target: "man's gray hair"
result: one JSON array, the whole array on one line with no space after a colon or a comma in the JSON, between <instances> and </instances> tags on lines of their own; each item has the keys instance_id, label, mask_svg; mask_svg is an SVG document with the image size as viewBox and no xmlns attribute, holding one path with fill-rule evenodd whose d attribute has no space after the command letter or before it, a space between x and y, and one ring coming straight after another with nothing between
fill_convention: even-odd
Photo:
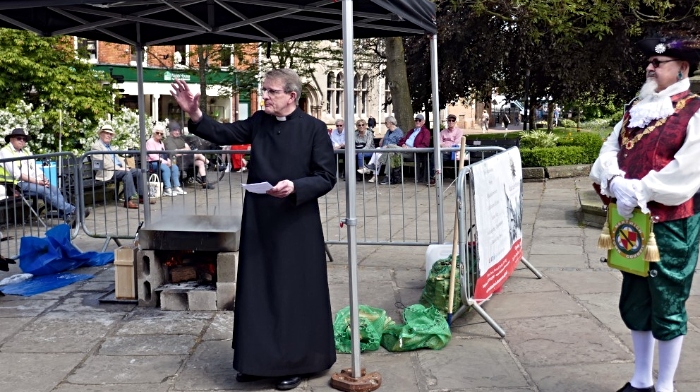
<instances>
[{"instance_id":1,"label":"man's gray hair","mask_svg":"<svg viewBox=\"0 0 700 392\"><path fill-rule=\"evenodd\" d=\"M301 95L302 84L300 79L297 73L291 69L283 68L281 69L275 69L268 71L265 75L265 79L271 79L278 80L283 82L283 89L285 93L296 92L296 103L298 106Z\"/></svg>"},{"instance_id":2,"label":"man's gray hair","mask_svg":"<svg viewBox=\"0 0 700 392\"><path fill-rule=\"evenodd\" d=\"M388 116L385 118L385 122L388 122L394 125L397 125L397 121L395 117L393 116Z\"/></svg>"},{"instance_id":3,"label":"man's gray hair","mask_svg":"<svg viewBox=\"0 0 700 392\"><path fill-rule=\"evenodd\" d=\"M338 126L338 123L341 122L344 124L344 120L342 118L338 118L337 120L336 118L335 125Z\"/></svg>"}]
</instances>

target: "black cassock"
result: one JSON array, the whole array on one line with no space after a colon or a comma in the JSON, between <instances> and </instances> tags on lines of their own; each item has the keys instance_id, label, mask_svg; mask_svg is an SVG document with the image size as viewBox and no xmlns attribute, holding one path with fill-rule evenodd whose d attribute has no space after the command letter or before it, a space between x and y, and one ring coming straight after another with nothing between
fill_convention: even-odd
<instances>
[{"instance_id":1,"label":"black cassock","mask_svg":"<svg viewBox=\"0 0 700 392\"><path fill-rule=\"evenodd\" d=\"M325 124L297 109L282 121L259 110L249 119L229 124L221 124L205 116L197 125L189 121L189 131L218 145L251 144L251 158L248 164L248 183L268 182L273 185L286 178L294 183L295 193L282 199L267 195L246 192L243 210L239 268L237 279L233 340L234 352L233 367L238 371L247 374L272 377L312 373L329 369L336 360L322 226L317 199L330 191L335 184L335 157Z\"/></svg>"}]
</instances>

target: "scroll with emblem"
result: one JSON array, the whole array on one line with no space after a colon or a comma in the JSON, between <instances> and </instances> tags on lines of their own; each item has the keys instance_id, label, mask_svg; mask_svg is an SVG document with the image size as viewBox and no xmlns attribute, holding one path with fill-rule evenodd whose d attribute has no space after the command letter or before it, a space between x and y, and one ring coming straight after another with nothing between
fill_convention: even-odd
<instances>
[{"instance_id":1,"label":"scroll with emblem","mask_svg":"<svg viewBox=\"0 0 700 392\"><path fill-rule=\"evenodd\" d=\"M641 212L639 208L634 209L632 218L626 219L619 214L615 203L610 203L608 207L608 224L612 245L608 252L608 266L630 273L645 277L649 274L649 261L645 261L645 251L649 242L650 237L652 230L652 224L650 216Z\"/></svg>"}]
</instances>

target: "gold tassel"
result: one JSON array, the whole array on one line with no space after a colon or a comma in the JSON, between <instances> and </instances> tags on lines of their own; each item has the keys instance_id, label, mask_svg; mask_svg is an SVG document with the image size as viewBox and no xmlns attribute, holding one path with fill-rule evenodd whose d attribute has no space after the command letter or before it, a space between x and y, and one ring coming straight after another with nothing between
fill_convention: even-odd
<instances>
[{"instance_id":1,"label":"gold tassel","mask_svg":"<svg viewBox=\"0 0 700 392\"><path fill-rule=\"evenodd\" d=\"M610 231L607 219L606 219L600 235L598 241L598 247L602 249L608 250L613 249L612 239L610 233Z\"/></svg>"},{"instance_id":2,"label":"gold tassel","mask_svg":"<svg viewBox=\"0 0 700 392\"><path fill-rule=\"evenodd\" d=\"M655 238L655 234L653 232L653 225L650 233L649 238L645 249L644 260L648 262L660 262L660 255L657 243Z\"/></svg>"}]
</instances>

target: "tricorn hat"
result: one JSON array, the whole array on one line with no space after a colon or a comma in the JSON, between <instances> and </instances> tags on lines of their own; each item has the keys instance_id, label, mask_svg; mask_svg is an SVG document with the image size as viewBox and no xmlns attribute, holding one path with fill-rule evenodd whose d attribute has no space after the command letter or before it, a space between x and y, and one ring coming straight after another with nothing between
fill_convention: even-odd
<instances>
[{"instance_id":1,"label":"tricorn hat","mask_svg":"<svg viewBox=\"0 0 700 392\"><path fill-rule=\"evenodd\" d=\"M11 131L11 133L5 136L5 142L9 142L12 137L23 136L27 138L27 142L31 140L31 136L27 133L25 132L23 128L16 128Z\"/></svg>"},{"instance_id":2,"label":"tricorn hat","mask_svg":"<svg viewBox=\"0 0 700 392\"><path fill-rule=\"evenodd\" d=\"M638 48L648 57L655 56L665 56L688 62L692 65L697 65L700 60L700 40L694 39L674 37L657 37L653 38L645 38L637 43Z\"/></svg>"}]
</instances>

